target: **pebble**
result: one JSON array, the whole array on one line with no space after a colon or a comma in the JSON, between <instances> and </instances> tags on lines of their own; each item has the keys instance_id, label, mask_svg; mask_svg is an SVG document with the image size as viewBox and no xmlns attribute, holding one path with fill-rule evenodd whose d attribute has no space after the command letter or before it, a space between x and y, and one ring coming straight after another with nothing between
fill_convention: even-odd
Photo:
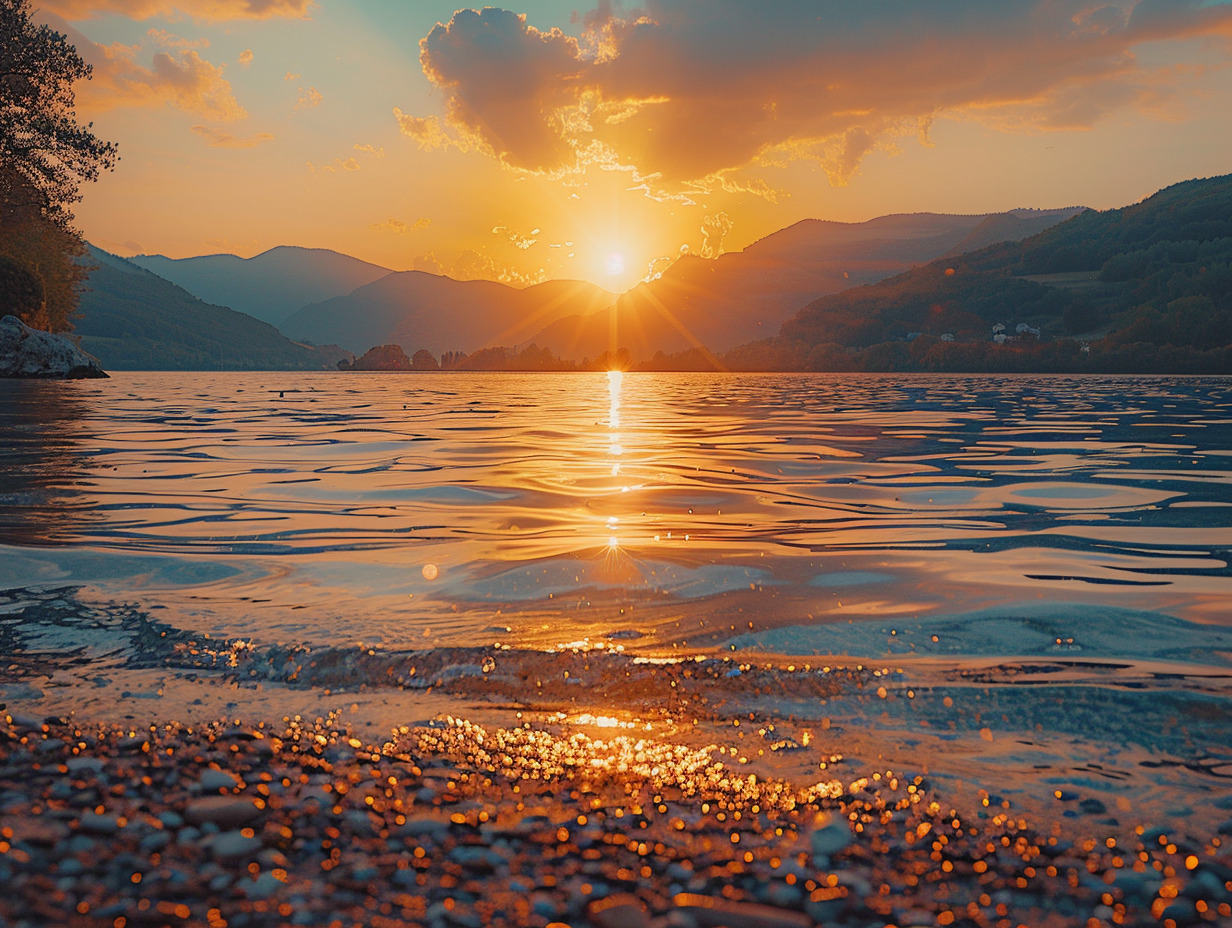
<instances>
[{"instance_id":1,"label":"pebble","mask_svg":"<svg viewBox=\"0 0 1232 928\"><path fill-rule=\"evenodd\" d=\"M589 905L587 914L590 921L596 928L650 928L650 916L644 903L634 895L621 893L593 902Z\"/></svg>"},{"instance_id":2,"label":"pebble","mask_svg":"<svg viewBox=\"0 0 1232 928\"><path fill-rule=\"evenodd\" d=\"M227 771L213 768L207 768L202 772L199 782L201 790L206 793L213 794L224 790L228 792L240 788L242 784L239 778Z\"/></svg>"},{"instance_id":3,"label":"pebble","mask_svg":"<svg viewBox=\"0 0 1232 928\"><path fill-rule=\"evenodd\" d=\"M198 825L211 824L220 827L232 828L249 822L257 818L260 812L252 799L241 796L210 796L191 800L186 807L183 815L188 821Z\"/></svg>"},{"instance_id":4,"label":"pebble","mask_svg":"<svg viewBox=\"0 0 1232 928\"><path fill-rule=\"evenodd\" d=\"M813 920L802 912L753 903L737 902L722 898L682 892L673 899L676 907L688 913L699 928L813 928Z\"/></svg>"},{"instance_id":5,"label":"pebble","mask_svg":"<svg viewBox=\"0 0 1232 928\"><path fill-rule=\"evenodd\" d=\"M227 831L211 837L208 842L208 848L213 855L222 860L229 860L250 857L256 854L261 848L261 841L254 836L245 834L241 831Z\"/></svg>"},{"instance_id":6,"label":"pebble","mask_svg":"<svg viewBox=\"0 0 1232 928\"><path fill-rule=\"evenodd\" d=\"M827 815L820 818L810 836L810 845L814 857L821 866L826 866L830 857L849 846L853 839L852 833L846 821Z\"/></svg>"},{"instance_id":7,"label":"pebble","mask_svg":"<svg viewBox=\"0 0 1232 928\"><path fill-rule=\"evenodd\" d=\"M88 812L81 815L79 821L80 830L91 834L104 835L113 835L121 829L117 816Z\"/></svg>"},{"instance_id":8,"label":"pebble","mask_svg":"<svg viewBox=\"0 0 1232 928\"><path fill-rule=\"evenodd\" d=\"M103 769L103 763L99 758L86 756L78 756L70 758L66 762L66 767L69 773L75 775L85 774L98 775Z\"/></svg>"}]
</instances>

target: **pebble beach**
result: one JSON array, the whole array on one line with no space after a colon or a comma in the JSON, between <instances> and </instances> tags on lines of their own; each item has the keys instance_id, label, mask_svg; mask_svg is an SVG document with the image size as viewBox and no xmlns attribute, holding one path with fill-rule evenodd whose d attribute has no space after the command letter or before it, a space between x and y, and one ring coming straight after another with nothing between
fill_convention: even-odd
<instances>
[{"instance_id":1,"label":"pebble beach","mask_svg":"<svg viewBox=\"0 0 1232 928\"><path fill-rule=\"evenodd\" d=\"M1158 751L1143 750L1110 766L1092 739L1083 769L1118 783L1114 792L1061 788L993 763L988 752L1006 735L983 728L923 742L906 737L883 708L906 684L874 667L753 666L718 657L671 663L638 661L612 650L520 655L478 648L418 656L412 676L407 656L365 650L286 653L203 639L128 617L135 633L122 660L105 669L123 681L83 689L81 665L47 653L7 667L5 693L22 697L7 706L0 739L0 925L35 926L530 926L794 928L813 926L1054 926L1227 924L1232 912L1232 794L1222 788L1223 767L1160 765ZM1163 769L1201 779L1190 807L1174 811L1149 801ZM386 679L400 666L405 680L338 691L337 679ZM338 705L313 717L276 710ZM983 789L1000 768L1006 792ZM819 707L811 719L789 709Z\"/></svg>"}]
</instances>

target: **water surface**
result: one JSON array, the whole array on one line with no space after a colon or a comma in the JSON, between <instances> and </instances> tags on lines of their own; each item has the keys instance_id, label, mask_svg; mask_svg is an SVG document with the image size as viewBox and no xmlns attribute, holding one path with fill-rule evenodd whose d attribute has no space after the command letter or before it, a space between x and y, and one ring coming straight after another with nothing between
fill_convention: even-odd
<instances>
[{"instance_id":1,"label":"water surface","mask_svg":"<svg viewBox=\"0 0 1232 928\"><path fill-rule=\"evenodd\" d=\"M717 645L794 653L847 649L872 627L1011 612L1021 604L1071 623L1043 629L1053 647L1081 645L1082 622L1116 622L1117 610L1165 614L1199 626L1228 626L1232 599L1232 382L1227 379L848 375L123 373L100 383L0 383L0 585L80 585L94 599L137 603L178 627L267 641L378 644L397 649L499 641L533 648L604 639L649 652ZM968 648L952 634L950 652L983 653L975 632Z\"/></svg>"}]
</instances>

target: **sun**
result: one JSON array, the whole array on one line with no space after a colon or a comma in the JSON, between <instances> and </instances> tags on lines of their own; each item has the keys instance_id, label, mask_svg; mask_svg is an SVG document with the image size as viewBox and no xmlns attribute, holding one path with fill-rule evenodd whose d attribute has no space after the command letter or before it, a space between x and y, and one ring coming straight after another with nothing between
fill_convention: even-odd
<instances>
[{"instance_id":1,"label":"sun","mask_svg":"<svg viewBox=\"0 0 1232 928\"><path fill-rule=\"evenodd\" d=\"M606 272L609 277L623 277L626 270L626 263L624 254L619 251L609 251L604 260L604 267Z\"/></svg>"}]
</instances>

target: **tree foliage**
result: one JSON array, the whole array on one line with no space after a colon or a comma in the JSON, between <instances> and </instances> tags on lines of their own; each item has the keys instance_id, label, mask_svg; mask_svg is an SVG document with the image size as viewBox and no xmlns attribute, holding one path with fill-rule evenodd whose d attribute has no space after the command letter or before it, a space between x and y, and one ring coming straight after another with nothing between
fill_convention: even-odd
<instances>
[{"instance_id":1,"label":"tree foliage","mask_svg":"<svg viewBox=\"0 0 1232 928\"><path fill-rule=\"evenodd\" d=\"M101 172L113 168L118 156L116 146L93 135L92 124L79 125L75 112L75 82L90 78L92 70L64 35L32 21L30 0L0 0L0 253L23 266L40 280L45 298L43 306L22 313L27 323L52 330L68 330L78 302L78 291L86 273L79 260L84 254L84 243L73 225L72 205L81 199L80 184L97 180ZM10 295L0 290L0 299L7 303Z\"/></svg>"}]
</instances>

